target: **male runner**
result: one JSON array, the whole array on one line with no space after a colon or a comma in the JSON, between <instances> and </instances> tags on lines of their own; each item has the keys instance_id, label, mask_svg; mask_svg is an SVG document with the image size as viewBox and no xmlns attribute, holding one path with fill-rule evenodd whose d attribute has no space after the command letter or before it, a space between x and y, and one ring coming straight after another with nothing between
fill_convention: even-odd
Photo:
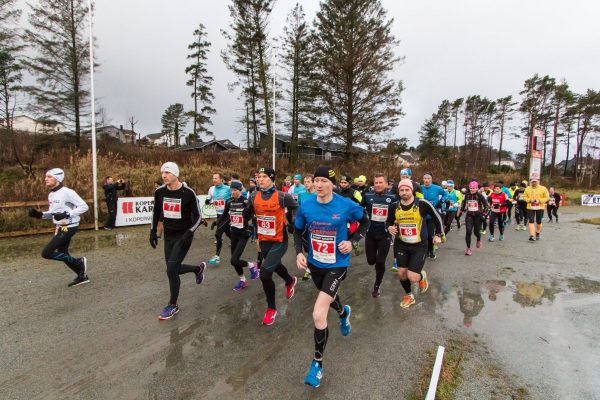
<instances>
[{"instance_id":1,"label":"male runner","mask_svg":"<svg viewBox=\"0 0 600 400\"><path fill-rule=\"evenodd\" d=\"M72 287L90 282L87 273L87 257L76 258L70 255L68 249L72 238L77 231L80 220L80 215L88 211L88 206L75 191L62 185L65 175L63 169L55 168L46 172L44 181L46 186L50 191L48 196L49 210L44 212L30 207L28 214L31 218L46 219L51 219L55 225L54 236L42 251L42 257L46 259L64 262L76 275L74 279L67 287Z\"/></svg>"},{"instance_id":2,"label":"male runner","mask_svg":"<svg viewBox=\"0 0 600 400\"><path fill-rule=\"evenodd\" d=\"M224 210L225 203L231 196L230 186L226 185L222 173L214 173L212 177L213 182L213 186L209 188L208 194L205 203L214 205L217 215L217 219L221 216ZM210 264L220 264L220 254L223 243L223 232L229 237L229 231L226 225L218 225L215 220L210 228L218 227L215 233L216 245L216 254L207 262Z\"/></svg>"},{"instance_id":3,"label":"male runner","mask_svg":"<svg viewBox=\"0 0 600 400\"><path fill-rule=\"evenodd\" d=\"M281 260L288 248L288 231L293 234L293 217L298 205L291 195L277 190L275 186L275 171L269 167L264 167L259 170L258 183L260 191L252 193L247 207L244 212L244 219L256 217L259 246L262 256L262 261L260 269L260 275L267 302L267 308L262 321L264 325L270 325L274 323L277 314L275 298L275 284L272 278L274 271L285 281L286 289L286 296L288 300L292 298L297 280L296 276L291 276Z\"/></svg>"},{"instance_id":4,"label":"male runner","mask_svg":"<svg viewBox=\"0 0 600 400\"><path fill-rule=\"evenodd\" d=\"M455 189L454 180L448 180L446 185L447 187L448 197L445 203L446 207L446 212L444 222L444 232L446 235L450 231L453 220L456 219L458 225L458 229L460 229L460 219L454 218L457 216L458 208L462 201L462 193Z\"/></svg>"},{"instance_id":5,"label":"male runner","mask_svg":"<svg viewBox=\"0 0 600 400\"><path fill-rule=\"evenodd\" d=\"M392 238L387 231L385 225L391 205L398 200L397 195L387 192L386 178L384 174L378 173L374 175L374 190L366 193L361 204L365 209L366 213L370 220L369 228L365 240L365 245L367 264L375 266L376 276L372 296L376 298L380 296L381 292L380 288L385 271L385 263L392 240Z\"/></svg>"},{"instance_id":6,"label":"male runner","mask_svg":"<svg viewBox=\"0 0 600 400\"><path fill-rule=\"evenodd\" d=\"M428 201L437 210L441 209L441 204L447 201L448 193L440 186L433 184L433 177L431 172L428 172L423 175L423 184L422 188L424 199ZM429 235L428 240L428 254L431 259L436 259L436 250L437 246L433 243L434 222L430 216L427 216L427 230Z\"/></svg>"},{"instance_id":7,"label":"male runner","mask_svg":"<svg viewBox=\"0 0 600 400\"><path fill-rule=\"evenodd\" d=\"M362 175L360 175L357 179L355 190L359 192L362 197L367 192L368 192L370 188L367 184L367 180L366 176Z\"/></svg>"},{"instance_id":8,"label":"male runner","mask_svg":"<svg viewBox=\"0 0 600 400\"><path fill-rule=\"evenodd\" d=\"M547 205L547 209L549 220L549 222L553 222L551 221L554 214L556 224L558 221L558 209L561 202L561 198L560 194L556 193L554 187L549 187L549 199Z\"/></svg>"},{"instance_id":9,"label":"male runner","mask_svg":"<svg viewBox=\"0 0 600 400\"><path fill-rule=\"evenodd\" d=\"M294 200L298 201L298 198L300 194L306 191L305 187L302 183L302 177L300 174L296 174L293 178L293 184L288 191L289 195L290 193L294 199Z\"/></svg>"},{"instance_id":10,"label":"male runner","mask_svg":"<svg viewBox=\"0 0 600 400\"><path fill-rule=\"evenodd\" d=\"M322 360L329 333L327 322L327 315L330 307L336 311L340 318L340 331L343 336L348 336L351 328L349 320L352 308L348 305L342 306L338 292L341 281L345 279L354 243L358 242L368 227L369 221L361 206L332 192L336 181L335 172L327 166L319 166L314 173L317 196L311 197L301 204L295 223L295 231L294 235L297 265L300 269L310 269L313 281L319 292L313 310L315 353L304 382L312 387L319 387L323 372ZM303 253L303 241L302 232L309 230L309 242L308 259ZM347 224L353 221L360 221L360 225L350 237Z\"/></svg>"},{"instance_id":11,"label":"male runner","mask_svg":"<svg viewBox=\"0 0 600 400\"><path fill-rule=\"evenodd\" d=\"M524 192L527 185L522 182L520 182L517 189L514 191L513 200L516 202L515 207L515 217L517 224L516 230L518 231L522 230L523 231L527 230L524 226L528 224L527 219L527 203L524 199Z\"/></svg>"},{"instance_id":12,"label":"male runner","mask_svg":"<svg viewBox=\"0 0 600 400\"><path fill-rule=\"evenodd\" d=\"M226 201L224 210L217 222L217 226L225 226L230 230L231 248L231 264L234 268L239 278L239 280L232 290L238 292L248 287L248 283L243 272L243 268L248 268L250 273L250 277L253 281L259 277L259 272L256 263L246 261L241 259L242 254L251 235L251 231L248 226L248 220L244 217L243 212L248 204L248 200L242 196L242 192L243 185L238 181L232 181L230 186L232 197Z\"/></svg>"},{"instance_id":13,"label":"male runner","mask_svg":"<svg viewBox=\"0 0 600 400\"><path fill-rule=\"evenodd\" d=\"M412 169L408 168L403 168L400 173L400 179L409 179L413 183L414 195L418 198L423 198L423 194L422 192L421 185L416 181L412 179L412 175L413 175ZM398 194L398 183L394 183L396 184L392 185L392 189L391 189L394 194Z\"/></svg>"},{"instance_id":14,"label":"male runner","mask_svg":"<svg viewBox=\"0 0 600 400\"><path fill-rule=\"evenodd\" d=\"M548 190L539 183L539 179L535 178L530 178L531 185L524 190L524 198L527 203L527 211L529 223L529 231L530 235L529 240L532 241L540 240L540 236L542 228L542 224L545 205L549 201L550 197Z\"/></svg>"},{"instance_id":15,"label":"male runner","mask_svg":"<svg viewBox=\"0 0 600 400\"><path fill-rule=\"evenodd\" d=\"M168 320L180 311L177 303L181 284L179 275L193 272L196 276L196 283L201 284L204 279L205 262L201 262L197 265L182 264L193 241L194 232L202 222L200 206L195 192L188 186L183 184L179 179L179 167L173 162L166 162L161 167L161 173L164 185L155 190L153 216L150 232L150 244L154 249L158 244L157 226L160 219L163 223L164 251L170 290L170 298L167 305L158 316L158 320Z\"/></svg>"},{"instance_id":16,"label":"male runner","mask_svg":"<svg viewBox=\"0 0 600 400\"><path fill-rule=\"evenodd\" d=\"M441 217L433 205L425 199L419 199L414 196L412 183L408 178L400 181L398 187L400 200L396 202L391 206L386 223L388 232L395 237L394 248L394 253L399 268L398 273L401 285L406 293L400 305L405 309L416 303L411 287L412 283L418 283L421 294L428 290L427 274L423 269L427 255L428 247L427 240L428 236L426 218L428 214L431 218L434 229L433 236L433 243L438 244L442 242L443 227Z\"/></svg>"},{"instance_id":17,"label":"male runner","mask_svg":"<svg viewBox=\"0 0 600 400\"><path fill-rule=\"evenodd\" d=\"M351 183L352 179L349 175L341 175L338 184L339 190L339 194L343 197L348 198L360 204L362 201L362 194L351 186L350 181Z\"/></svg>"},{"instance_id":18,"label":"male runner","mask_svg":"<svg viewBox=\"0 0 600 400\"><path fill-rule=\"evenodd\" d=\"M306 190L299 195L298 200L298 204L301 205L303 201L305 201L308 197L312 197L316 196L314 184L314 176L311 174L306 174L304 177L304 185ZM310 279L310 271L307 269L304 273L302 280L305 281ZM308 231L304 232L305 240L305 245L308 246Z\"/></svg>"}]
</instances>

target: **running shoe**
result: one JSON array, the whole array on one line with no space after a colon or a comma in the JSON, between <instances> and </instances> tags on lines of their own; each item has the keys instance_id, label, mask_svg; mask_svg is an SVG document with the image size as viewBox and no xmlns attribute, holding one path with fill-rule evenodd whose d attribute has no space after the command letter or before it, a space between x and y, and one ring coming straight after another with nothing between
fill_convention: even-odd
<instances>
[{"instance_id":1,"label":"running shoe","mask_svg":"<svg viewBox=\"0 0 600 400\"><path fill-rule=\"evenodd\" d=\"M277 310L268 307L263 318L262 323L265 325L271 325L275 322L275 318L277 314Z\"/></svg>"},{"instance_id":2,"label":"running shoe","mask_svg":"<svg viewBox=\"0 0 600 400\"><path fill-rule=\"evenodd\" d=\"M469 256L473 254L473 252L471 248L467 248L465 252L465 255Z\"/></svg>"},{"instance_id":3,"label":"running shoe","mask_svg":"<svg viewBox=\"0 0 600 400\"><path fill-rule=\"evenodd\" d=\"M357 243L353 245L354 255L355 256L360 256L361 253L361 249L359 244Z\"/></svg>"},{"instance_id":4,"label":"running shoe","mask_svg":"<svg viewBox=\"0 0 600 400\"><path fill-rule=\"evenodd\" d=\"M391 269L392 272L398 272L398 265L396 260L394 259L393 265Z\"/></svg>"},{"instance_id":5,"label":"running shoe","mask_svg":"<svg viewBox=\"0 0 600 400\"><path fill-rule=\"evenodd\" d=\"M438 246L437 244L433 244L433 252L436 252L438 250Z\"/></svg>"},{"instance_id":6,"label":"running shoe","mask_svg":"<svg viewBox=\"0 0 600 400\"><path fill-rule=\"evenodd\" d=\"M434 250L430 252L429 257L430 259L435 260L437 257L435 250Z\"/></svg>"},{"instance_id":7,"label":"running shoe","mask_svg":"<svg viewBox=\"0 0 600 400\"><path fill-rule=\"evenodd\" d=\"M540 239L540 233L536 233L536 235L535 240L539 241Z\"/></svg>"},{"instance_id":8,"label":"running shoe","mask_svg":"<svg viewBox=\"0 0 600 400\"><path fill-rule=\"evenodd\" d=\"M87 275L83 274L85 275L80 275L75 278L72 282L68 284L68 287L74 287L83 284L89 283L90 281Z\"/></svg>"},{"instance_id":9,"label":"running shoe","mask_svg":"<svg viewBox=\"0 0 600 400\"><path fill-rule=\"evenodd\" d=\"M304 383L311 386L315 388L319 387L321 382L323 369L316 360L313 360L311 364L308 372L305 378Z\"/></svg>"},{"instance_id":10,"label":"running shoe","mask_svg":"<svg viewBox=\"0 0 600 400\"><path fill-rule=\"evenodd\" d=\"M158 318L160 320L167 320L171 318L176 314L179 312L179 307L176 305L167 305L162 311L159 315Z\"/></svg>"},{"instance_id":11,"label":"running shoe","mask_svg":"<svg viewBox=\"0 0 600 400\"><path fill-rule=\"evenodd\" d=\"M419 284L420 293L425 293L428 289L429 285L428 283L427 274L425 270L424 270L421 271L422 277L418 284Z\"/></svg>"},{"instance_id":12,"label":"running shoe","mask_svg":"<svg viewBox=\"0 0 600 400\"><path fill-rule=\"evenodd\" d=\"M304 274L302 278L303 282L304 281L310 280L311 276L309 271L307 270Z\"/></svg>"},{"instance_id":13,"label":"running shoe","mask_svg":"<svg viewBox=\"0 0 600 400\"><path fill-rule=\"evenodd\" d=\"M215 265L220 263L220 257L218 255L214 255L209 261L208 259L208 264Z\"/></svg>"},{"instance_id":14,"label":"running shoe","mask_svg":"<svg viewBox=\"0 0 600 400\"><path fill-rule=\"evenodd\" d=\"M297 282L297 277L293 276L292 279L293 280L292 283L284 285L286 286L286 299L291 299L294 295L294 288Z\"/></svg>"},{"instance_id":15,"label":"running shoe","mask_svg":"<svg viewBox=\"0 0 600 400\"><path fill-rule=\"evenodd\" d=\"M520 225L516 225L518 226L514 229L517 231L520 231L521 230L521 226Z\"/></svg>"},{"instance_id":16,"label":"running shoe","mask_svg":"<svg viewBox=\"0 0 600 400\"><path fill-rule=\"evenodd\" d=\"M206 264L205 262L201 262L198 267L199 269L199 270L196 274L196 283L199 284L203 283L204 279L204 274L206 266Z\"/></svg>"},{"instance_id":17,"label":"running shoe","mask_svg":"<svg viewBox=\"0 0 600 400\"><path fill-rule=\"evenodd\" d=\"M493 235L490 235L488 239L489 242L491 242L495 241L495 239Z\"/></svg>"},{"instance_id":18,"label":"running shoe","mask_svg":"<svg viewBox=\"0 0 600 400\"><path fill-rule=\"evenodd\" d=\"M381 293L379 286L375 285L373 290L372 293L372 297L376 298L380 297Z\"/></svg>"},{"instance_id":19,"label":"running shoe","mask_svg":"<svg viewBox=\"0 0 600 400\"><path fill-rule=\"evenodd\" d=\"M412 294L405 295L400 305L403 308L407 308L416 303L415 299L413 294L411 293Z\"/></svg>"},{"instance_id":20,"label":"running shoe","mask_svg":"<svg viewBox=\"0 0 600 400\"><path fill-rule=\"evenodd\" d=\"M537 240L533 237L535 236L530 236L529 239L529 241L535 241Z\"/></svg>"},{"instance_id":21,"label":"running shoe","mask_svg":"<svg viewBox=\"0 0 600 400\"><path fill-rule=\"evenodd\" d=\"M350 319L351 311L351 307L348 305L344 305L344 309L346 313L346 317L342 318L340 316L340 329L342 336L346 336L350 333L351 329L351 325L349 319Z\"/></svg>"},{"instance_id":22,"label":"running shoe","mask_svg":"<svg viewBox=\"0 0 600 400\"><path fill-rule=\"evenodd\" d=\"M255 263L249 263L253 266L249 267L250 274L250 278L253 280L255 280L260 277L260 273Z\"/></svg>"},{"instance_id":23,"label":"running shoe","mask_svg":"<svg viewBox=\"0 0 600 400\"><path fill-rule=\"evenodd\" d=\"M499 237L499 240L502 241L504 240L504 236L502 233Z\"/></svg>"},{"instance_id":24,"label":"running shoe","mask_svg":"<svg viewBox=\"0 0 600 400\"><path fill-rule=\"evenodd\" d=\"M477 248L481 248L481 241L479 240L477 240L476 245Z\"/></svg>"},{"instance_id":25,"label":"running shoe","mask_svg":"<svg viewBox=\"0 0 600 400\"><path fill-rule=\"evenodd\" d=\"M245 281L240 280L235 286L233 289L234 291L239 292L244 289L248 287L248 282L244 280Z\"/></svg>"},{"instance_id":26,"label":"running shoe","mask_svg":"<svg viewBox=\"0 0 600 400\"><path fill-rule=\"evenodd\" d=\"M480 235L486 235L487 230L486 232L486 230L482 230L480 233L482 234Z\"/></svg>"}]
</instances>

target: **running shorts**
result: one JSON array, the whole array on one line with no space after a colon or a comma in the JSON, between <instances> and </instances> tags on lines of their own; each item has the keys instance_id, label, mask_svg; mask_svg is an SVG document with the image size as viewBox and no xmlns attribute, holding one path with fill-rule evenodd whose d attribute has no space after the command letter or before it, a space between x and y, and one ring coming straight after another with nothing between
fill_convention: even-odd
<instances>
[{"instance_id":1,"label":"running shorts","mask_svg":"<svg viewBox=\"0 0 600 400\"><path fill-rule=\"evenodd\" d=\"M334 298L336 296L340 283L345 279L347 272L347 267L325 268L319 268L311 264L309 264L312 279L316 287L323 292Z\"/></svg>"},{"instance_id":2,"label":"running shorts","mask_svg":"<svg viewBox=\"0 0 600 400\"><path fill-rule=\"evenodd\" d=\"M407 244L397 239L394 243L394 256L397 262L398 268L407 268L410 272L421 273L424 266L428 251L428 242L426 241L416 244Z\"/></svg>"}]
</instances>

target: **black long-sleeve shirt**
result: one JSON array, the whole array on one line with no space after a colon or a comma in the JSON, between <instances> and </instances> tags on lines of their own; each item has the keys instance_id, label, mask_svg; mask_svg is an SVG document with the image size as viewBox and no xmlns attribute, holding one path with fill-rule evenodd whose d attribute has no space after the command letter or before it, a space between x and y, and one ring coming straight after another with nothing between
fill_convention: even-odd
<instances>
[{"instance_id":1,"label":"black long-sleeve shirt","mask_svg":"<svg viewBox=\"0 0 600 400\"><path fill-rule=\"evenodd\" d=\"M116 205L118 197L118 190L123 190L125 187L124 183L120 183L118 182L116 183L111 183L113 184L105 183L103 186L105 197L107 204L112 204Z\"/></svg>"},{"instance_id":2,"label":"black long-sleeve shirt","mask_svg":"<svg viewBox=\"0 0 600 400\"><path fill-rule=\"evenodd\" d=\"M162 217L165 238L170 239L179 237L187 230L194 232L202 222L201 215L201 211L196 193L186 185L182 185L178 190L170 190L164 185L156 189L154 196L153 220L151 229L155 230L159 221Z\"/></svg>"}]
</instances>

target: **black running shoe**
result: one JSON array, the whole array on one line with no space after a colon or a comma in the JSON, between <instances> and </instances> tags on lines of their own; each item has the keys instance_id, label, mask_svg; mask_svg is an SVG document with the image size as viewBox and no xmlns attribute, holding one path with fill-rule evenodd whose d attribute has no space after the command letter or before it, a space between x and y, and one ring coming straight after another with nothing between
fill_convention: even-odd
<instances>
[{"instance_id":1,"label":"black running shoe","mask_svg":"<svg viewBox=\"0 0 600 400\"><path fill-rule=\"evenodd\" d=\"M90 281L87 275L84 274L75 278L72 282L68 284L68 287L72 287L77 286L82 284L86 284L90 282Z\"/></svg>"},{"instance_id":2,"label":"black running shoe","mask_svg":"<svg viewBox=\"0 0 600 400\"><path fill-rule=\"evenodd\" d=\"M535 241L536 239L535 240L534 236L530 236L529 239L529 241Z\"/></svg>"}]
</instances>

